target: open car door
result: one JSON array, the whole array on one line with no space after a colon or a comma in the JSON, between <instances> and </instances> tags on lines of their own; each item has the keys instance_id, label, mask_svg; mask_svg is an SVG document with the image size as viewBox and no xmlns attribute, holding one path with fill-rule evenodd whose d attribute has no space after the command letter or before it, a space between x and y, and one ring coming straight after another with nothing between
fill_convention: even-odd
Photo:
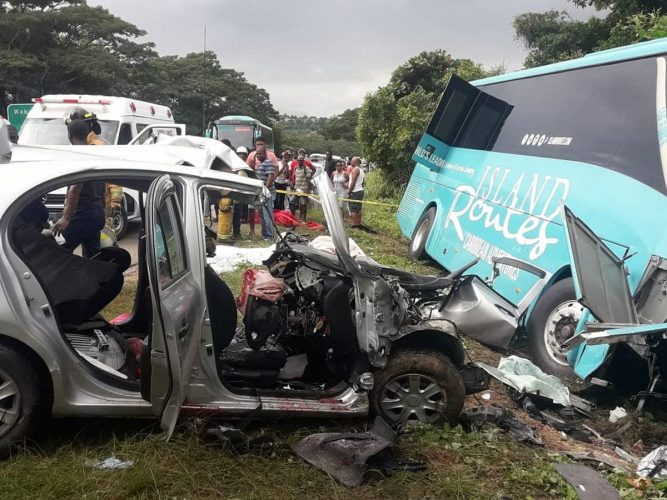
<instances>
[{"instance_id":1,"label":"open car door","mask_svg":"<svg viewBox=\"0 0 667 500\"><path fill-rule=\"evenodd\" d=\"M170 177L165 175L153 181L147 194L146 209L147 258L153 310L153 324L150 336L150 387L143 392L150 392L150 401L156 414L161 416L161 426L169 438L174 429L185 394L193 364L197 356L200 342L203 298L201 290L196 286L190 265L198 260L187 254L188 250L184 237L183 218L176 190Z\"/></svg>"},{"instance_id":2,"label":"open car door","mask_svg":"<svg viewBox=\"0 0 667 500\"><path fill-rule=\"evenodd\" d=\"M643 343L640 338L650 336L664 336L667 331L667 323L653 324L641 324L629 286L623 260L618 258L593 231L567 208L563 206L563 215L566 227L566 238L570 254L573 278L578 299L599 322L589 323L582 327L583 331L566 342L568 347L574 349L568 357L577 375L585 379L594 374L604 364L611 345L623 342L632 344Z\"/></svg>"}]
</instances>

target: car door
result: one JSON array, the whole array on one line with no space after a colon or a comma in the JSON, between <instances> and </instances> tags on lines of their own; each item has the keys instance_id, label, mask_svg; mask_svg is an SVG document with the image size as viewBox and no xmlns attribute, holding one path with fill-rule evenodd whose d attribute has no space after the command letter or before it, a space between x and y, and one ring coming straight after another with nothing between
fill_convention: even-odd
<instances>
[{"instance_id":1,"label":"car door","mask_svg":"<svg viewBox=\"0 0 667 500\"><path fill-rule=\"evenodd\" d=\"M185 237L182 212L175 183L167 174L153 181L148 192L146 204L147 224L147 259L153 308L153 323L150 338L150 399L155 413L161 416L161 425L169 437L175 426L188 384L192 367L198 353L201 331L201 318L203 314L203 296L193 277L192 271L199 263L196 255L189 255Z\"/></svg>"}]
</instances>

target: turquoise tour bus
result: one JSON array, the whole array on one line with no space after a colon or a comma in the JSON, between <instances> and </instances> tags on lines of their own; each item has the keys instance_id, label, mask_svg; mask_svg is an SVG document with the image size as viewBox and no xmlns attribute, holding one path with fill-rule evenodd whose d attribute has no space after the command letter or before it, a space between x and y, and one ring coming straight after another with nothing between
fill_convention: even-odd
<instances>
[{"instance_id":1,"label":"turquoise tour bus","mask_svg":"<svg viewBox=\"0 0 667 500\"><path fill-rule=\"evenodd\" d=\"M263 137L266 141L268 149L273 150L274 146L273 132L272 128L249 116L239 115L229 115L221 118L210 124L206 132L206 136L215 138L219 140L228 139L235 149L242 146L247 148L249 151L255 148L255 140L259 137Z\"/></svg>"},{"instance_id":2,"label":"turquoise tour bus","mask_svg":"<svg viewBox=\"0 0 667 500\"><path fill-rule=\"evenodd\" d=\"M509 256L529 262L547 272L546 281L515 267L504 266L493 287L522 313L522 324L511 341L526 335L530 357L545 370L562 376L571 373L562 344L573 335L582 310L575 298L560 206L566 204L620 256L635 256L626 262L631 285L635 289L649 262L667 254L666 216L667 212L667 38L595 53L578 59L469 82L452 76L413 157L416 164L397 213L402 232L410 239L409 252L412 258L430 257L451 271L479 256L480 262L468 272L484 277L490 275L493 256Z\"/></svg>"}]
</instances>

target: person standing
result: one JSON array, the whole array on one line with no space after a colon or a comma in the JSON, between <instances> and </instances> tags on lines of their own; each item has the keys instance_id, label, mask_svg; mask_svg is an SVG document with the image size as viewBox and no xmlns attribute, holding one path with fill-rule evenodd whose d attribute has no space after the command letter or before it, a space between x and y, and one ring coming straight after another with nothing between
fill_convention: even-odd
<instances>
[{"instance_id":1,"label":"person standing","mask_svg":"<svg viewBox=\"0 0 667 500\"><path fill-rule=\"evenodd\" d=\"M293 209L291 204L290 209L295 216L296 206L298 206L300 214L300 218L305 222L307 219L307 213L309 201L309 197L307 195L312 191L312 181L313 173L311 169L306 166L304 156L300 154L297 158L297 164L292 173L293 186L297 194L294 207Z\"/></svg>"},{"instance_id":2,"label":"person standing","mask_svg":"<svg viewBox=\"0 0 667 500\"><path fill-rule=\"evenodd\" d=\"M273 213L275 197L276 196L274 183L275 175L275 168L272 161L268 157L265 150L257 150L256 158L260 162L256 170L259 179L263 181L271 194L269 198L260 205L260 216L262 236L265 240L272 241L274 237L274 226L275 222Z\"/></svg>"},{"instance_id":3,"label":"person standing","mask_svg":"<svg viewBox=\"0 0 667 500\"><path fill-rule=\"evenodd\" d=\"M82 255L87 258L91 258L100 251L100 232L105 226L105 212L104 207L105 181L88 181L83 183L69 186L67 192L63 214L53 227L53 231L56 236L62 234L65 240L64 248L72 252L80 245L82 246ZM86 145L90 127L82 120L71 120L67 125L69 140L72 145Z\"/></svg>"},{"instance_id":4,"label":"person standing","mask_svg":"<svg viewBox=\"0 0 667 500\"><path fill-rule=\"evenodd\" d=\"M362 228L362 201L364 197L364 188L365 172L360 168L361 162L359 157L353 157L350 163L351 167L348 185L348 198L355 201L348 202L353 228Z\"/></svg>"},{"instance_id":5,"label":"person standing","mask_svg":"<svg viewBox=\"0 0 667 500\"><path fill-rule=\"evenodd\" d=\"M343 199L347 198L347 191L346 186L348 181L348 177L344 169L345 164L343 160L338 160L335 164L335 170L331 173L331 178L334 188L335 193L338 200L339 207L342 209L345 203Z\"/></svg>"},{"instance_id":6,"label":"person standing","mask_svg":"<svg viewBox=\"0 0 667 500\"><path fill-rule=\"evenodd\" d=\"M332 153L328 150L326 153L325 163L324 168L325 166L326 176L331 177L336 168L337 162L337 161L333 159Z\"/></svg>"},{"instance_id":7,"label":"person standing","mask_svg":"<svg viewBox=\"0 0 667 500\"><path fill-rule=\"evenodd\" d=\"M279 210L285 210L285 191L289 185L290 173L290 167L288 157L282 155L278 168L278 172L274 181L276 189L276 191L283 191L281 192L276 192L276 196L275 200L274 209Z\"/></svg>"}]
</instances>

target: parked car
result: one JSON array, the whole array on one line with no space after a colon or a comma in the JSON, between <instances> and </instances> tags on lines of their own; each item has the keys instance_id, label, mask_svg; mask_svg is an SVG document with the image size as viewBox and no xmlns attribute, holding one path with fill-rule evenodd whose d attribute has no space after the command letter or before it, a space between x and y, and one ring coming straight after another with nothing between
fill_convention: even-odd
<instances>
[{"instance_id":1,"label":"parked car","mask_svg":"<svg viewBox=\"0 0 667 500\"><path fill-rule=\"evenodd\" d=\"M35 430L43 416L157 416L170 435L180 414L204 412L221 416L261 411L268 415L346 416L367 414L369 409L399 423L411 419L436 422L458 415L466 391L474 390L481 378L470 366L466 369L464 351L454 325L433 313L438 291L451 286L456 277L424 277L366 262L363 267L349 255L343 221L329 180L322 176L317 180L337 256L284 241L279 260L295 269L285 292L300 308L280 305L280 319L261 302L252 306L253 329L248 334L261 333L257 326L279 321L291 341L289 348L273 339L253 349L236 336L236 303L228 286L207 265L201 199L204 190L220 190L233 199L249 204L263 200L269 193L258 180L186 164L174 165L127 158L152 150L155 157L161 146L108 147L117 151L115 159L106 147L83 147L89 154L61 150L52 152L52 160L21 161L21 153L3 168L5 182L0 186L0 279L3 284L0 306L0 454ZM110 323L99 312L122 291L123 269L130 262L122 249L113 248L89 260L68 253L42 232L46 215L41 196L63 185L94 180L112 181L147 194L139 243L138 283L132 312ZM297 356L306 357L309 376L271 378ZM333 306L337 314L346 309L350 319L342 331L322 312ZM342 338L348 369L334 370ZM321 286L334 287L335 292L312 296Z\"/></svg>"}]
</instances>

